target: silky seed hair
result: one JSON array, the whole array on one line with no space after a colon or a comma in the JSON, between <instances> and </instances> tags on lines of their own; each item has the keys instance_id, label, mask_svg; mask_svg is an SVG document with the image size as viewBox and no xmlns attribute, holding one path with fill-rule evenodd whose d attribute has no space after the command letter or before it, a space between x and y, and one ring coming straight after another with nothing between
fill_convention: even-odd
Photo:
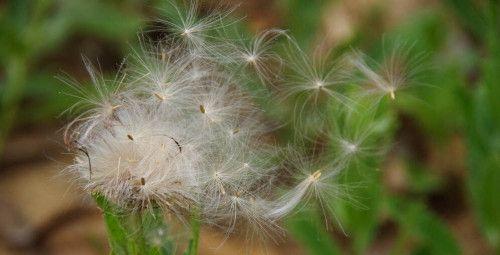
<instances>
[{"instance_id":1,"label":"silky seed hair","mask_svg":"<svg viewBox=\"0 0 500 255\"><path fill-rule=\"evenodd\" d=\"M251 236L268 236L272 239L276 233L282 233L279 221L309 203L318 203L326 213L332 210L329 198L344 195L342 188L336 181L346 167L346 162L356 155L351 145L341 143L343 152L324 156L320 163L301 149L292 149L293 145L279 145L273 138L273 128L266 119L266 111L255 100L248 88L258 83L259 89L276 96L275 105L292 99L292 114L302 114L305 107L316 107L320 96L328 98L347 109L355 102L343 93L346 68L340 63L315 63L284 30L272 29L260 32L255 38L247 40L223 37L234 21L226 21L230 12L214 11L203 17L198 16L199 3L192 1L185 7L170 3L175 13L174 18L164 20L170 35L157 43L140 36L140 46L134 49L114 79L106 79L84 58L84 62L94 86L94 92L89 92L70 79L64 79L74 90L72 96L81 100L67 111L80 112L67 126L64 133L66 145L75 152L75 160L67 169L73 171L88 192L97 192L125 210L138 211L157 206L184 223L195 213L203 224L223 229L227 236L241 231ZM376 86L384 90L386 85L360 59L350 58L355 66L372 79ZM282 43L289 57L283 57L274 49ZM297 94L304 94L307 101L293 101ZM290 182L280 181L284 174L292 177ZM330 135L333 142L341 141L340 136ZM363 141L365 133L361 133L359 139Z\"/></svg>"}]
</instances>

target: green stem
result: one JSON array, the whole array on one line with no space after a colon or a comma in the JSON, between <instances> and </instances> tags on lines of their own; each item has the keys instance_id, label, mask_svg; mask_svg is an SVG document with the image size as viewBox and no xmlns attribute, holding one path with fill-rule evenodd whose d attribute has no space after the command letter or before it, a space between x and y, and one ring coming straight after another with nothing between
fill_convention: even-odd
<instances>
[{"instance_id":1,"label":"green stem","mask_svg":"<svg viewBox=\"0 0 500 255\"><path fill-rule=\"evenodd\" d=\"M108 201L104 196L96 192L91 195L102 210L107 229L110 246L112 255L167 255L174 254L172 251L172 244L170 238L165 238L159 243L153 242L147 238L151 238L150 234L159 229L166 230L166 225L164 221L162 212L153 208L139 212L139 211L131 213L127 212ZM187 254L196 254L198 244L198 240L190 241L190 249L195 253L184 253ZM199 233L199 224L193 221L193 225Z\"/></svg>"},{"instance_id":2,"label":"green stem","mask_svg":"<svg viewBox=\"0 0 500 255\"><path fill-rule=\"evenodd\" d=\"M130 216L133 218L134 224L134 229L130 232L135 233L134 236L135 237L133 241L137 244L136 250L136 254L138 255L142 254L146 251L148 250L146 241L144 225L143 220L143 212L137 212Z\"/></svg>"},{"instance_id":3,"label":"green stem","mask_svg":"<svg viewBox=\"0 0 500 255\"><path fill-rule=\"evenodd\" d=\"M198 213L194 213L191 217L191 237L187 251L186 250L185 255L197 255L198 253L199 240L201 223L200 222Z\"/></svg>"}]
</instances>

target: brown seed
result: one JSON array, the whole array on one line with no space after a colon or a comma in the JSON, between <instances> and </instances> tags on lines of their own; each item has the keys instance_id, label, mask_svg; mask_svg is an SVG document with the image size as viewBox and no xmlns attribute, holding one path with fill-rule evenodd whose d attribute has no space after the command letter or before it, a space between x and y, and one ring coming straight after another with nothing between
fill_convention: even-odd
<instances>
[{"instance_id":1,"label":"brown seed","mask_svg":"<svg viewBox=\"0 0 500 255\"><path fill-rule=\"evenodd\" d=\"M205 112L205 108L202 104L201 106L200 104L199 109L201 113L205 113L206 111Z\"/></svg>"},{"instance_id":2,"label":"brown seed","mask_svg":"<svg viewBox=\"0 0 500 255\"><path fill-rule=\"evenodd\" d=\"M321 175L321 171L319 170L317 171L315 171L311 176L315 181L318 180Z\"/></svg>"},{"instance_id":3,"label":"brown seed","mask_svg":"<svg viewBox=\"0 0 500 255\"><path fill-rule=\"evenodd\" d=\"M154 96L158 98L160 101L164 101L166 99L165 96L162 95L158 93L154 93Z\"/></svg>"},{"instance_id":4,"label":"brown seed","mask_svg":"<svg viewBox=\"0 0 500 255\"><path fill-rule=\"evenodd\" d=\"M140 180L141 181L141 185L143 185L144 187L145 183L145 180L142 176Z\"/></svg>"},{"instance_id":5,"label":"brown seed","mask_svg":"<svg viewBox=\"0 0 500 255\"><path fill-rule=\"evenodd\" d=\"M394 90L390 90L390 96L392 100L395 100L395 94Z\"/></svg>"},{"instance_id":6,"label":"brown seed","mask_svg":"<svg viewBox=\"0 0 500 255\"><path fill-rule=\"evenodd\" d=\"M132 136L133 135L127 134L128 139L132 141L134 140Z\"/></svg>"}]
</instances>

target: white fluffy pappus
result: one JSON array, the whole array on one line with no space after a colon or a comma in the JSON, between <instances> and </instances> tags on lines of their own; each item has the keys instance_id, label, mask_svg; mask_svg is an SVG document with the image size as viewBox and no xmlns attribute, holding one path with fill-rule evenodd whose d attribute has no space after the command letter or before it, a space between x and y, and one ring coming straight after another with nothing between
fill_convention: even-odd
<instances>
[{"instance_id":1,"label":"white fluffy pappus","mask_svg":"<svg viewBox=\"0 0 500 255\"><path fill-rule=\"evenodd\" d=\"M369 96L378 95L379 99L384 96L388 96L395 101L397 92L419 83L417 78L423 71L423 64L426 55L419 53L414 53L414 45L400 42L391 47L391 52L383 54L383 58L380 64L375 61L366 55L358 51L353 51L349 59L350 64L361 73L363 82L368 84L368 88L361 94L362 96L371 95Z\"/></svg>"},{"instance_id":2,"label":"white fluffy pappus","mask_svg":"<svg viewBox=\"0 0 500 255\"><path fill-rule=\"evenodd\" d=\"M239 85L238 75L224 71L224 67L215 61L195 57L189 52L182 54L177 51L164 50L156 54L135 55L135 63L124 70L125 79L119 91L109 91L100 97L101 101L93 100L88 109L70 125L67 139L79 151L70 169L78 174L88 190L101 193L108 199L123 208L139 211L156 204L184 221L193 210L197 211L202 222L223 228L227 235L236 232L236 227L242 224L269 234L280 230L276 222L290 212L303 195L292 189L289 196L293 196L288 202L278 195L274 186L281 163L277 155L281 150L274 145L265 142L263 136L268 129L263 119L262 113ZM171 52L174 56L165 56Z\"/></svg>"},{"instance_id":3,"label":"white fluffy pappus","mask_svg":"<svg viewBox=\"0 0 500 255\"><path fill-rule=\"evenodd\" d=\"M170 27L173 38L157 43L142 41L141 48L133 50L132 56L114 80L108 81L98 74L86 59L85 62L97 92L89 93L74 84L75 95L81 102L69 109L82 112L68 126L65 132L65 143L76 151L74 163L67 167L78 176L87 190L100 193L120 207L138 212L152 206L158 206L184 222L195 213L202 223L222 228L228 235L238 231L238 226L246 225L253 236L257 231L267 237L282 230L277 223L306 202L316 200L324 211L330 211L329 198L342 195L342 187L334 181L344 168L345 160L334 158L325 164L320 164L291 150L281 148L267 138L270 128L265 121L264 111L255 103L245 85L256 82L266 89L274 87L267 84L275 80L282 83L284 97L304 96L306 101L296 101L294 111L301 115L304 108L313 105L324 96L345 105L352 102L338 88L346 83L345 69L340 65L314 61L306 56L293 39L282 30L274 29L262 32L249 42L214 37L214 30L226 28L227 13L216 13L204 18L196 18L198 6L194 3L185 10L175 7L178 19L163 22ZM286 62L273 49L273 44L282 34L294 51ZM293 175L293 183L284 184L278 180L283 172ZM355 145L344 143L344 159L353 154ZM289 72L280 78L282 66ZM357 68L368 68L361 62L357 62ZM363 133L359 137L360 142L365 138ZM279 68L269 66L277 64Z\"/></svg>"}]
</instances>

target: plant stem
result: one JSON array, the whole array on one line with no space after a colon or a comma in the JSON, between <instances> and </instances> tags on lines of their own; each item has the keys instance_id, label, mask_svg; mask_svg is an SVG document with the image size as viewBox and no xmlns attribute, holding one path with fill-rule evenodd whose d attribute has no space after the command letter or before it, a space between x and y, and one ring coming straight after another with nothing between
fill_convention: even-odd
<instances>
[{"instance_id":1,"label":"plant stem","mask_svg":"<svg viewBox=\"0 0 500 255\"><path fill-rule=\"evenodd\" d=\"M200 222L198 213L193 213L190 220L191 224L191 237L187 251L186 250L185 255L197 255L198 253L199 240L200 230Z\"/></svg>"},{"instance_id":2,"label":"plant stem","mask_svg":"<svg viewBox=\"0 0 500 255\"><path fill-rule=\"evenodd\" d=\"M133 241L137 244L136 249L137 247L137 255L138 255L142 254L148 250L147 247L146 241L145 232L143 224L143 212L141 211L137 211L139 212L136 212L132 215L134 223L134 228L131 233L135 233L134 235L135 237Z\"/></svg>"}]
</instances>

